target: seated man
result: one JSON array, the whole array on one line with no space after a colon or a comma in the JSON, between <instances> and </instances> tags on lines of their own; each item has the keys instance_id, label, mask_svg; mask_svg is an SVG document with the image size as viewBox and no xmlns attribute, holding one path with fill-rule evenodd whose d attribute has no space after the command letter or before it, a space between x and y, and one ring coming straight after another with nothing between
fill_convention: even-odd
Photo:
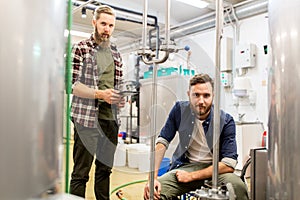
<instances>
[{"instance_id":1,"label":"seated man","mask_svg":"<svg viewBox=\"0 0 300 200\"><path fill-rule=\"evenodd\" d=\"M204 180L212 178L213 170L212 162L213 158L212 149L213 151L213 117L214 109L212 105L214 96L213 91L213 80L206 74L198 74L191 78L188 91L189 101L181 101L176 103L170 112L167 120L157 139L155 150L155 164L154 199L171 199L186 193L190 191L194 191L204 185ZM220 113L220 130L221 132L219 142L219 160L218 166L219 171L218 184L230 182L233 186L236 195L238 200L248 199L248 195L246 186L238 176L233 173L237 162L237 153L235 123L233 117L221 110ZM169 144L175 136L177 131L179 135L179 143L173 155L170 171L158 178L157 173L163 157ZM150 199L149 181L144 188L144 199Z\"/></svg>"}]
</instances>

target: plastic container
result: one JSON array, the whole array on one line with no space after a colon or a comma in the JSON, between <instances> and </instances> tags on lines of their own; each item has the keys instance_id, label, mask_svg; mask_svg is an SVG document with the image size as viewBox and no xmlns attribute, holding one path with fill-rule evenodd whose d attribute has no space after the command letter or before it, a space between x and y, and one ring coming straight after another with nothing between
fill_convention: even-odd
<instances>
[{"instance_id":1,"label":"plastic container","mask_svg":"<svg viewBox=\"0 0 300 200\"><path fill-rule=\"evenodd\" d=\"M126 164L126 144L120 143L118 144L117 145L114 157L114 166L125 166Z\"/></svg>"},{"instance_id":2,"label":"plastic container","mask_svg":"<svg viewBox=\"0 0 300 200\"><path fill-rule=\"evenodd\" d=\"M118 143L123 144L124 142L122 136L123 136L122 133L119 133L118 136Z\"/></svg>"},{"instance_id":3,"label":"plastic container","mask_svg":"<svg viewBox=\"0 0 300 200\"><path fill-rule=\"evenodd\" d=\"M161 165L160 163L160 167L158 171L158 176L160 176L164 174L169 170L170 164L170 158L168 158L164 157L162 160Z\"/></svg>"},{"instance_id":4,"label":"plastic container","mask_svg":"<svg viewBox=\"0 0 300 200\"><path fill-rule=\"evenodd\" d=\"M150 170L150 146L144 146L138 149L138 168L140 172L149 172Z\"/></svg>"},{"instance_id":5,"label":"plastic container","mask_svg":"<svg viewBox=\"0 0 300 200\"><path fill-rule=\"evenodd\" d=\"M266 142L267 138L267 132L265 131L263 132L262 141L262 145L260 146L265 147L266 147L266 144L267 140Z\"/></svg>"},{"instance_id":6,"label":"plastic container","mask_svg":"<svg viewBox=\"0 0 300 200\"><path fill-rule=\"evenodd\" d=\"M140 153L139 149L144 148L147 146L144 144L130 144L128 145L127 146L127 150L128 166L130 168L138 168L139 164L139 159L140 159L139 155Z\"/></svg>"},{"instance_id":7,"label":"plastic container","mask_svg":"<svg viewBox=\"0 0 300 200\"><path fill-rule=\"evenodd\" d=\"M125 140L127 136L126 132L120 132L122 135L122 139Z\"/></svg>"}]
</instances>

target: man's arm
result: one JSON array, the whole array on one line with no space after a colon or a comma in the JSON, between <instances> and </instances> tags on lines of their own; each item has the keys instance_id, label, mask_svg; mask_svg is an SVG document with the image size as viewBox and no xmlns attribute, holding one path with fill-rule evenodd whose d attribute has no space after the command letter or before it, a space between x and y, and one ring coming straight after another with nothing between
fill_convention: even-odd
<instances>
[{"instance_id":1,"label":"man's arm","mask_svg":"<svg viewBox=\"0 0 300 200\"><path fill-rule=\"evenodd\" d=\"M84 84L80 82L76 82L73 87L72 94L79 97L83 98L94 99L96 98L96 90L92 88L90 88Z\"/></svg>"},{"instance_id":2,"label":"man's arm","mask_svg":"<svg viewBox=\"0 0 300 200\"><path fill-rule=\"evenodd\" d=\"M213 167L212 165L204 169L192 172L187 172L182 170L178 170L176 173L177 180L180 182L189 182L197 180L202 180L207 179L212 177L213 173ZM231 173L235 171L234 170L233 168L228 166L221 162L218 163L219 167L219 174L227 173Z\"/></svg>"},{"instance_id":3,"label":"man's arm","mask_svg":"<svg viewBox=\"0 0 300 200\"><path fill-rule=\"evenodd\" d=\"M91 88L84 84L80 82L80 80L83 75L83 67L84 55L82 51L82 45L80 44L74 44L72 48L72 94L75 96L81 97L82 98L95 99L95 89Z\"/></svg>"},{"instance_id":4,"label":"man's arm","mask_svg":"<svg viewBox=\"0 0 300 200\"><path fill-rule=\"evenodd\" d=\"M92 99L100 99L110 104L114 104L121 105L118 107L124 107L125 101L125 99L120 95L118 90L110 89L100 90L92 88L80 82L81 78L83 75L83 67L84 53L83 53L81 48L82 48L80 44L75 44L72 49L72 94L75 96L83 98Z\"/></svg>"},{"instance_id":5,"label":"man's arm","mask_svg":"<svg viewBox=\"0 0 300 200\"><path fill-rule=\"evenodd\" d=\"M158 173L160 166L162 160L165 154L166 150L165 144L164 146L162 143L157 143L156 147L155 148L155 176L154 174L155 179L157 179Z\"/></svg>"},{"instance_id":6,"label":"man's arm","mask_svg":"<svg viewBox=\"0 0 300 200\"><path fill-rule=\"evenodd\" d=\"M118 104L123 99L118 90L111 89L99 90L91 88L90 88L84 84L79 82L78 82L74 85L73 90L73 95L83 98L94 99L101 99L105 101L110 104Z\"/></svg>"}]
</instances>

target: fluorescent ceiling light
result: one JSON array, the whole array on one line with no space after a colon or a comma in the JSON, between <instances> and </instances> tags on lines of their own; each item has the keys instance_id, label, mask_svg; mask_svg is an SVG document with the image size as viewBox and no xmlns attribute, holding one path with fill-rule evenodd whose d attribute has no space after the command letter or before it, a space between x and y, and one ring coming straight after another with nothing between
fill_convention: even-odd
<instances>
[{"instance_id":1,"label":"fluorescent ceiling light","mask_svg":"<svg viewBox=\"0 0 300 200\"><path fill-rule=\"evenodd\" d=\"M70 33L72 36L83 37L83 38L87 38L91 37L91 33L84 32L80 31L71 30ZM112 42L116 42L117 40L118 39L112 36L110 38L111 43ZM65 28L64 35L66 37L68 37L69 31L66 29Z\"/></svg>"},{"instance_id":2,"label":"fluorescent ceiling light","mask_svg":"<svg viewBox=\"0 0 300 200\"><path fill-rule=\"evenodd\" d=\"M200 8L204 8L208 6L209 4L209 3L202 0L178 0L176 1L181 2L195 7Z\"/></svg>"},{"instance_id":3,"label":"fluorescent ceiling light","mask_svg":"<svg viewBox=\"0 0 300 200\"><path fill-rule=\"evenodd\" d=\"M80 37L89 38L91 35L91 33L88 33L79 31L71 30L71 32L70 32L72 36L76 36ZM65 37L69 36L68 35L68 30L66 29L64 33Z\"/></svg>"},{"instance_id":4,"label":"fluorescent ceiling light","mask_svg":"<svg viewBox=\"0 0 300 200\"><path fill-rule=\"evenodd\" d=\"M88 33L80 31L71 30L71 35L80 37L84 37L89 38L91 35L91 33Z\"/></svg>"}]
</instances>

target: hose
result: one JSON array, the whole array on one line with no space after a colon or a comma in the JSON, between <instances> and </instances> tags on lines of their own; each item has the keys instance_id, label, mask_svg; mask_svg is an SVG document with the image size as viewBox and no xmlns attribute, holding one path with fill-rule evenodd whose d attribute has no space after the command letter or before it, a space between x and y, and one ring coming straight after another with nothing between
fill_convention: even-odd
<instances>
[{"instance_id":1,"label":"hose","mask_svg":"<svg viewBox=\"0 0 300 200\"><path fill-rule=\"evenodd\" d=\"M67 52L66 75L66 91L67 99L66 108L67 106L66 113L66 165L65 170L66 168L65 179L65 192L69 194L69 158L70 138L70 102L71 96L70 98L71 90L71 36L70 31L71 33L72 15L72 1L68 0L68 28L67 26L68 32Z\"/></svg>"},{"instance_id":2,"label":"hose","mask_svg":"<svg viewBox=\"0 0 300 200\"><path fill-rule=\"evenodd\" d=\"M120 189L130 185L136 184L144 182L147 182L149 180L145 179L143 180L139 180L131 182L126 183L115 188L110 192L110 195L112 195L112 194Z\"/></svg>"}]
</instances>

